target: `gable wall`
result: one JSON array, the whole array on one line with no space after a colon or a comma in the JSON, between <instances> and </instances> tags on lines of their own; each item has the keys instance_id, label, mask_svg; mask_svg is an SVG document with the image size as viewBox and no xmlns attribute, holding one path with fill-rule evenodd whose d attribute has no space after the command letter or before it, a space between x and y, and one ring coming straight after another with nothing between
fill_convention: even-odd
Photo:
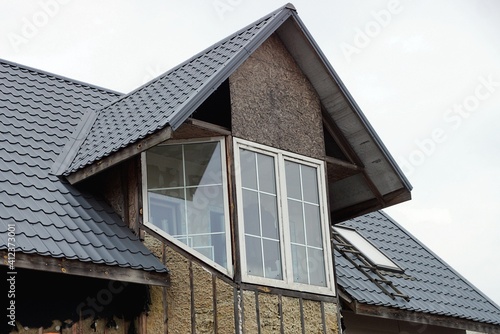
<instances>
[{"instance_id":1,"label":"gable wall","mask_svg":"<svg viewBox=\"0 0 500 334\"><path fill-rule=\"evenodd\" d=\"M234 136L299 154L321 159L325 156L320 100L309 81L303 74L277 35L272 35L229 77L231 100L232 116L231 123Z\"/></svg>"}]
</instances>

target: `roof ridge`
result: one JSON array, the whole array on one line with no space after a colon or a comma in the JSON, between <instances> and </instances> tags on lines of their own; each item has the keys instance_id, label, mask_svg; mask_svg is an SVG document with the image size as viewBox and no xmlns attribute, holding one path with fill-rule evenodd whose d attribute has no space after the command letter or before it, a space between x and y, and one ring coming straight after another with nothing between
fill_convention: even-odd
<instances>
[{"instance_id":1,"label":"roof ridge","mask_svg":"<svg viewBox=\"0 0 500 334\"><path fill-rule=\"evenodd\" d=\"M123 95L123 93L113 90L92 84L75 79L71 78L51 72L43 70L33 67L15 62L1 58L0 59L0 63L3 63L13 67L16 67L40 74L46 75L53 78L58 79L75 84L76 84L99 90L107 94L113 94L119 96Z\"/></svg>"},{"instance_id":2,"label":"roof ridge","mask_svg":"<svg viewBox=\"0 0 500 334\"><path fill-rule=\"evenodd\" d=\"M443 259L424 244L410 232L402 226L387 213L383 210L378 210L378 212L384 216L388 220L399 228L400 228L402 232L406 234L414 241L418 244L426 251L430 254L438 261L448 269L456 275L465 283L476 292L479 294L494 307L500 312L500 306L498 305L478 288L462 275L451 266Z\"/></svg>"}]
</instances>

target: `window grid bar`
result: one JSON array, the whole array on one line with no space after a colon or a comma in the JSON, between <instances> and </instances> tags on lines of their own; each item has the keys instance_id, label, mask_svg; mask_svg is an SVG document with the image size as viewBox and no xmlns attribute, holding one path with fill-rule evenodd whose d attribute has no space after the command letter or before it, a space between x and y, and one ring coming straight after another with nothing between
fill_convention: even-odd
<instances>
[{"instance_id":1,"label":"window grid bar","mask_svg":"<svg viewBox=\"0 0 500 334\"><path fill-rule=\"evenodd\" d=\"M262 218L261 201L260 190L259 175L258 162L259 156L254 151L253 153L255 156L256 181L257 193L257 197L258 205L257 205L259 212L259 219L260 239L261 252L262 268L264 276L264 277L268 277L266 275L265 264L264 251L264 247L262 237Z\"/></svg>"},{"instance_id":2,"label":"window grid bar","mask_svg":"<svg viewBox=\"0 0 500 334\"><path fill-rule=\"evenodd\" d=\"M304 187L302 171L302 165L298 164L299 168L299 180L301 187L301 202L303 221L302 223L304 231L304 240L306 245L305 249L306 253L306 262L307 274L308 284L310 284L310 280L309 259L309 253L307 245L308 245L307 231L305 210L304 199Z\"/></svg>"},{"instance_id":3,"label":"window grid bar","mask_svg":"<svg viewBox=\"0 0 500 334\"><path fill-rule=\"evenodd\" d=\"M186 234L173 235L173 234L170 236L177 238L185 238L197 236L203 236L218 235L222 235L226 233L224 232L209 232L205 233L202 233Z\"/></svg>"},{"instance_id":4,"label":"window grid bar","mask_svg":"<svg viewBox=\"0 0 500 334\"><path fill-rule=\"evenodd\" d=\"M171 187L153 188L148 188L148 191L152 191L171 190L176 190L187 189L198 188L214 186L221 186L224 184L220 183L215 183L213 184L209 184L199 185L189 186Z\"/></svg>"},{"instance_id":5,"label":"window grid bar","mask_svg":"<svg viewBox=\"0 0 500 334\"><path fill-rule=\"evenodd\" d=\"M245 233L245 236L247 236L261 239L271 241L275 241L279 243L280 241L280 239L275 239L263 236L255 235L247 233Z\"/></svg>"},{"instance_id":6,"label":"window grid bar","mask_svg":"<svg viewBox=\"0 0 500 334\"><path fill-rule=\"evenodd\" d=\"M242 187L244 186L240 187L244 190L252 191L252 192L265 194L268 195L275 197L277 197L277 194L270 193L265 191L261 191L260 189L254 189L246 187ZM257 187L259 187L258 183L257 185ZM258 182L258 180L256 181Z\"/></svg>"},{"instance_id":7,"label":"window grid bar","mask_svg":"<svg viewBox=\"0 0 500 334\"><path fill-rule=\"evenodd\" d=\"M321 247L314 246L310 246L306 244L299 243L293 242L289 242L293 245L309 248L323 251L323 248Z\"/></svg>"},{"instance_id":8,"label":"window grid bar","mask_svg":"<svg viewBox=\"0 0 500 334\"><path fill-rule=\"evenodd\" d=\"M321 206L317 203L309 202L304 200L300 200L289 197L288 196L288 200L289 200L302 203L312 205L319 207Z\"/></svg>"}]
</instances>

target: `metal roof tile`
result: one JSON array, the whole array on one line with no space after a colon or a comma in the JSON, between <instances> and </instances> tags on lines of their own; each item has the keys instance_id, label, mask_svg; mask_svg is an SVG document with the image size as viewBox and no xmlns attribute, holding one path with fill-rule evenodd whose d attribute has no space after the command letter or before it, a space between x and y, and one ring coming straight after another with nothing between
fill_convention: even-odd
<instances>
[{"instance_id":1,"label":"metal roof tile","mask_svg":"<svg viewBox=\"0 0 500 334\"><path fill-rule=\"evenodd\" d=\"M140 241L105 203L81 192L66 181L50 174L51 166L84 112L108 103L117 98L117 94L77 83L3 61L0 62L0 218L4 222L16 225L16 247L19 252L32 253L59 258L63 258L166 273L166 268ZM7 249L7 230L0 228L0 249Z\"/></svg>"},{"instance_id":2,"label":"metal roof tile","mask_svg":"<svg viewBox=\"0 0 500 334\"><path fill-rule=\"evenodd\" d=\"M89 130L84 140L78 145L77 150L67 148L61 155L70 157L58 170L59 174L68 175L75 171L107 156L169 125L176 129L203 101L204 92L209 92L219 86L227 77L236 64L249 55L249 51L262 41L256 37L261 33L269 33L278 26L273 22L279 22L286 17L292 15L292 10L285 6L223 40L129 94L119 99L97 111L97 118ZM75 153L74 157L68 156Z\"/></svg>"},{"instance_id":3,"label":"metal roof tile","mask_svg":"<svg viewBox=\"0 0 500 334\"><path fill-rule=\"evenodd\" d=\"M407 310L466 319L492 324L500 325L500 308L416 239L403 228L383 212L379 211L346 221L340 224L354 228L363 236L384 252L385 255L398 264L404 271L404 276L386 275L398 289L410 297L409 302L401 298L392 299L381 291L377 286L336 251L335 263L339 286L357 301L368 304L389 306Z\"/></svg>"}]
</instances>

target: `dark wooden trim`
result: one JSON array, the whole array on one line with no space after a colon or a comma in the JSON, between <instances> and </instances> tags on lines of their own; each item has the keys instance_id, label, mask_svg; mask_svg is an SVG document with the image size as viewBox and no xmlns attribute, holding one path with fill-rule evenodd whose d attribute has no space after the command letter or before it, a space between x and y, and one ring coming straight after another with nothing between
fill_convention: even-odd
<instances>
[{"instance_id":1,"label":"dark wooden trim","mask_svg":"<svg viewBox=\"0 0 500 334\"><path fill-rule=\"evenodd\" d=\"M323 333L327 333L326 327L326 323L325 310L324 303L322 300L320 305L321 311L321 315L322 323Z\"/></svg>"},{"instance_id":2,"label":"dark wooden trim","mask_svg":"<svg viewBox=\"0 0 500 334\"><path fill-rule=\"evenodd\" d=\"M189 260L189 275L190 293L191 301L190 299L191 317L191 332L192 334L196 334L196 319L195 304L194 287L193 266L193 262Z\"/></svg>"},{"instance_id":3,"label":"dark wooden trim","mask_svg":"<svg viewBox=\"0 0 500 334\"><path fill-rule=\"evenodd\" d=\"M472 321L455 317L434 315L420 312L408 311L389 307L369 305L358 303L356 302L354 313L361 315L370 316L401 321L437 326L486 333L495 334L500 333L500 326Z\"/></svg>"},{"instance_id":4,"label":"dark wooden trim","mask_svg":"<svg viewBox=\"0 0 500 334\"><path fill-rule=\"evenodd\" d=\"M405 188L401 188L383 196L383 205L379 200L375 198L341 209L333 210L331 213L333 223L341 222L361 215L388 207L411 199L411 193Z\"/></svg>"},{"instance_id":5,"label":"dark wooden trim","mask_svg":"<svg viewBox=\"0 0 500 334\"><path fill-rule=\"evenodd\" d=\"M327 179L328 183L332 183L354 175L364 172L364 168L336 158L328 156L326 156L325 161L327 164Z\"/></svg>"},{"instance_id":6,"label":"dark wooden trim","mask_svg":"<svg viewBox=\"0 0 500 334\"><path fill-rule=\"evenodd\" d=\"M168 315L168 309L169 305L168 300L168 296L167 294L168 292L166 287L162 287L162 294L163 312L164 320L163 318L164 324L164 334L168 334L168 320L169 322ZM166 250L167 252L166 246L163 242L162 244L162 262L166 265L167 261Z\"/></svg>"},{"instance_id":7,"label":"dark wooden trim","mask_svg":"<svg viewBox=\"0 0 500 334\"><path fill-rule=\"evenodd\" d=\"M363 163L356 153L352 148L350 144L336 124L328 113L324 108L322 108L323 122L324 127L336 142L336 143L342 151L345 156L349 159L351 163L361 167L364 167Z\"/></svg>"},{"instance_id":8,"label":"dark wooden trim","mask_svg":"<svg viewBox=\"0 0 500 334\"><path fill-rule=\"evenodd\" d=\"M309 300L316 301L323 301L337 304L337 300L336 296L332 296L317 294L295 290L290 290L281 288L264 286L257 285L244 282L240 284L242 290L253 291L264 293L268 293L276 295L282 295L287 297L302 298Z\"/></svg>"},{"instance_id":9,"label":"dark wooden trim","mask_svg":"<svg viewBox=\"0 0 500 334\"><path fill-rule=\"evenodd\" d=\"M258 331L259 334L261 333L261 327L260 316L259 295L259 291L255 291L254 295L255 297L255 306L256 316L256 320Z\"/></svg>"},{"instance_id":10,"label":"dark wooden trim","mask_svg":"<svg viewBox=\"0 0 500 334\"><path fill-rule=\"evenodd\" d=\"M19 268L23 268L65 274L120 281L143 284L164 286L168 287L170 284L169 273L148 272L149 271L113 266L102 264L98 264L76 260L70 260L62 258L56 258L34 254L28 254L17 252L15 265ZM0 256L3 258L2 265L7 265L7 250L0 250Z\"/></svg>"},{"instance_id":11,"label":"dark wooden trim","mask_svg":"<svg viewBox=\"0 0 500 334\"><path fill-rule=\"evenodd\" d=\"M211 123L192 118L188 118L185 122L187 124L191 124L199 128L201 128L206 130L211 131L219 135L227 136L231 135L231 133L230 129Z\"/></svg>"},{"instance_id":12,"label":"dark wooden trim","mask_svg":"<svg viewBox=\"0 0 500 334\"><path fill-rule=\"evenodd\" d=\"M282 295L278 295L278 310L280 321L280 332L281 334L285 334L284 331L283 314L283 308L282 299Z\"/></svg>"},{"instance_id":13,"label":"dark wooden trim","mask_svg":"<svg viewBox=\"0 0 500 334\"><path fill-rule=\"evenodd\" d=\"M237 200L236 195L237 191L236 184L236 176L234 154L233 136L228 136L225 138L226 146L226 164L228 189L230 229L231 236L232 258L234 281L239 284L242 280L240 261L241 255L240 251L239 234L237 205Z\"/></svg>"},{"instance_id":14,"label":"dark wooden trim","mask_svg":"<svg viewBox=\"0 0 500 334\"><path fill-rule=\"evenodd\" d=\"M72 184L75 184L106 169L132 157L154 146L171 138L173 131L169 125L153 134L146 137L124 148L86 166L81 168L67 176L67 180Z\"/></svg>"},{"instance_id":15,"label":"dark wooden trim","mask_svg":"<svg viewBox=\"0 0 500 334\"><path fill-rule=\"evenodd\" d=\"M213 302L214 330L214 334L217 334L218 332L218 325L217 306L217 290L216 285L217 281L217 277L216 275L212 273L212 298Z\"/></svg>"},{"instance_id":16,"label":"dark wooden trim","mask_svg":"<svg viewBox=\"0 0 500 334\"><path fill-rule=\"evenodd\" d=\"M303 299L301 296L299 299L300 312L300 316L301 324L302 334L306 334L305 329L305 321L303 305Z\"/></svg>"}]
</instances>

